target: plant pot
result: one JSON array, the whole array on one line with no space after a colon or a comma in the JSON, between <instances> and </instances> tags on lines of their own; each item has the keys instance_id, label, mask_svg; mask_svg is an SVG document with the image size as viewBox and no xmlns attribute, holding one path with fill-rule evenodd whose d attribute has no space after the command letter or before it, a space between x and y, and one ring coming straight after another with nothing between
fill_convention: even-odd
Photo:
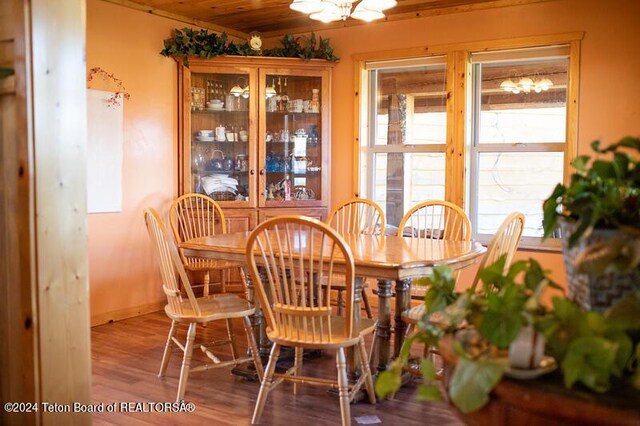
<instances>
[{"instance_id":1,"label":"plant pot","mask_svg":"<svg viewBox=\"0 0 640 426\"><path fill-rule=\"evenodd\" d=\"M562 236L561 241L563 250L569 297L585 310L604 311L640 284L640 267L625 273L611 272L596 276L577 272L575 265L575 260L579 253L585 250L589 245L599 242L613 241L625 237L626 233L617 229L594 229L589 238L583 238L572 248L568 248L568 239L576 227L575 222L567 220L560 220L560 227Z\"/></svg>"}]
</instances>

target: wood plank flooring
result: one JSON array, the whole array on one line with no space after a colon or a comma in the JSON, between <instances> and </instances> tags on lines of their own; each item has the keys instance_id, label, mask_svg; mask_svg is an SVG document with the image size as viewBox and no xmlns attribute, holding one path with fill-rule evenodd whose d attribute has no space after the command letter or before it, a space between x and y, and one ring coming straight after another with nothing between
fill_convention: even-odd
<instances>
[{"instance_id":1,"label":"wood plank flooring","mask_svg":"<svg viewBox=\"0 0 640 426\"><path fill-rule=\"evenodd\" d=\"M170 361L166 376L161 379L157 375L170 322L162 311L92 328L92 402L106 404L132 402L152 402L171 402L175 400L182 353L176 348ZM93 414L94 425L249 425L259 386L258 382L252 382L230 375L231 368L222 368L192 374L188 380L185 401L194 403L196 408L193 413L122 412L119 405L117 411ZM302 385L295 397L292 392L292 384L284 383L270 393L261 421L261 425L336 425L340 423L339 400L328 395L323 388ZM411 383L398 392L394 400L379 401L375 406L364 402L351 405L351 419L354 426L358 425L356 417L377 416L384 425L416 425L420 424L461 425L460 421L445 403L418 402L414 396L416 384ZM303 373L331 378L335 377L335 354L327 351L320 359L305 361ZM225 336L224 322L199 329L195 342ZM192 365L197 365L205 359L199 350L195 350ZM243 329L238 321L235 332L244 339ZM178 337L183 340L187 328L182 326ZM219 351L224 358L227 347L221 347Z\"/></svg>"}]
</instances>

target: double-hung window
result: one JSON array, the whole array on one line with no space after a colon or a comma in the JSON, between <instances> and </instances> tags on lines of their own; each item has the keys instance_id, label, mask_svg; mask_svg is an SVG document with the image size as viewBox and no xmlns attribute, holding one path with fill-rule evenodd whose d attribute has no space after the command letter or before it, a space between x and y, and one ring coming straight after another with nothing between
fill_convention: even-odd
<instances>
[{"instance_id":1,"label":"double-hung window","mask_svg":"<svg viewBox=\"0 0 640 426\"><path fill-rule=\"evenodd\" d=\"M368 183L360 189L361 194L377 202L384 210L387 223L397 226L404 213L414 205L426 199L443 199L445 192L445 157L447 126L446 101L446 57L431 57L427 58L366 63L367 94L365 98L367 119L362 133L360 181Z\"/></svg>"},{"instance_id":2,"label":"double-hung window","mask_svg":"<svg viewBox=\"0 0 640 426\"><path fill-rule=\"evenodd\" d=\"M557 183L565 181L569 175L568 165L576 149L580 33L525 40L503 40L431 47L434 56L400 58L403 52L361 55L356 60L359 95L358 155L356 162L356 183L359 195L375 201L384 209L388 224L397 225L405 212L418 203L432 199L448 200L462 205L472 222L473 238L486 244L508 214L517 210L525 214L525 227L520 247L537 249L560 248L557 240L542 241L542 204Z\"/></svg>"},{"instance_id":3,"label":"double-hung window","mask_svg":"<svg viewBox=\"0 0 640 426\"><path fill-rule=\"evenodd\" d=\"M468 212L476 238L486 241L495 232L505 216L514 211L521 211L526 217L522 245L538 246L542 235L542 201L549 196L557 182L563 181L567 135L567 88L570 52L568 45L539 48L471 53L471 72L470 139L468 150Z\"/></svg>"}]
</instances>

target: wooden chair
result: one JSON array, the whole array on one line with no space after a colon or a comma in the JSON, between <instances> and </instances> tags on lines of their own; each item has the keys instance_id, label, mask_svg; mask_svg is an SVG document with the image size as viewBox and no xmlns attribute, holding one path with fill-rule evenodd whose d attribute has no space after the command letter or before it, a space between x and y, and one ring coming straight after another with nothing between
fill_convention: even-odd
<instances>
[{"instance_id":1,"label":"wooden chair","mask_svg":"<svg viewBox=\"0 0 640 426\"><path fill-rule=\"evenodd\" d=\"M398 229L398 236L413 238L423 238L426 240L441 239L455 241L464 241L469 242L471 237L471 224L464 210L455 204L441 200L430 200L418 204L412 208L405 214L400 223ZM412 287L411 292L412 299L422 299L424 296L424 289Z\"/></svg>"},{"instance_id":2,"label":"wooden chair","mask_svg":"<svg viewBox=\"0 0 640 426\"><path fill-rule=\"evenodd\" d=\"M398 236L413 237L411 238L419 237L433 239L442 239L456 241L470 241L471 233L471 225L469 220L463 209L455 204L446 201L438 200L430 200L418 204L408 211L401 220L398 230Z\"/></svg>"},{"instance_id":3,"label":"wooden chair","mask_svg":"<svg viewBox=\"0 0 640 426\"><path fill-rule=\"evenodd\" d=\"M330 214L327 219L326 223L334 229L341 235L352 234L383 234L385 229L385 222L384 213L378 204L366 199L353 198L336 207ZM345 287L337 281L332 288L338 292L337 303L340 310L344 304L344 293ZM364 284L363 283L362 296L363 306L369 319L373 318L373 315Z\"/></svg>"},{"instance_id":4,"label":"wooden chair","mask_svg":"<svg viewBox=\"0 0 640 426\"><path fill-rule=\"evenodd\" d=\"M334 387L339 390L342 425L350 425L350 402L362 385L366 386L370 402L375 403L374 388L363 337L374 331L374 320L354 318L354 266L351 251L342 238L327 225L314 219L298 216L281 216L263 222L251 234L247 243L247 263L262 306L267 323L267 334L273 345L260 389L251 424L259 422L267 396L272 389L284 380L294 382L293 393L297 394L297 384L309 384ZM303 349L336 349L337 381L301 376ZM335 270L336 260L347 265L338 278L346 283L346 304L343 316L333 315L329 294L337 277ZM350 392L347 377L345 350L348 346L358 350L362 374ZM295 347L295 363L290 370L283 374L273 373L282 346Z\"/></svg>"},{"instance_id":5,"label":"wooden chair","mask_svg":"<svg viewBox=\"0 0 640 426\"><path fill-rule=\"evenodd\" d=\"M524 226L524 214L515 212L506 217L491 240L478 268L478 272L482 270L485 266L494 262L503 255L506 255L506 260L504 268L504 273L508 270L521 238ZM426 311L426 305L423 303L402 313L402 319L408 324L407 333L417 324L424 315ZM477 272L471 288L475 290L480 278Z\"/></svg>"},{"instance_id":6,"label":"wooden chair","mask_svg":"<svg viewBox=\"0 0 640 426\"><path fill-rule=\"evenodd\" d=\"M164 377L172 350L171 346L172 342L182 350L183 356L176 401L183 401L189 373L208 369L234 365L253 360L259 377L263 374L262 366L249 318L254 312L254 308L245 299L233 294L221 294L206 296L199 298L195 297L179 254L157 212L153 209L147 209L144 213L145 221L160 268L164 292L168 302L165 308L166 314L172 321L165 347L158 377ZM205 345L200 345L200 349L213 363L191 368L191 360L195 341L197 325L217 320L226 320L228 340L215 342L216 345L229 344L233 361L220 361ZM232 318L242 318L252 357L239 357L231 322ZM177 326L182 323L188 324L187 340L183 345L175 336ZM182 296L178 282L180 281L187 296L186 301Z\"/></svg>"},{"instance_id":7,"label":"wooden chair","mask_svg":"<svg viewBox=\"0 0 640 426\"><path fill-rule=\"evenodd\" d=\"M225 216L219 204L210 198L202 194L190 193L177 198L171 205L169 214L171 227L175 238L178 244L196 238L227 232ZM186 270L204 272L203 295L209 295L210 275L211 271L221 270L221 291L226 293L226 276L230 268L238 268L244 285L244 274L239 263L222 260L197 258L184 256L183 249L179 249L180 256Z\"/></svg>"}]
</instances>

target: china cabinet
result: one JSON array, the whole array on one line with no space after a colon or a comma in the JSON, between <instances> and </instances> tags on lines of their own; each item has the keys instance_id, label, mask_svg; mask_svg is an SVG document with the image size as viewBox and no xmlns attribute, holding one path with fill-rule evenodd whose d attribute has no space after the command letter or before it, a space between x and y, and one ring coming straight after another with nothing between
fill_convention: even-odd
<instances>
[{"instance_id":1,"label":"china cabinet","mask_svg":"<svg viewBox=\"0 0 640 426\"><path fill-rule=\"evenodd\" d=\"M300 214L325 219L329 205L331 74L333 63L321 60L303 61L299 59L225 56L211 59L191 59L189 69L179 63L179 187L180 193L195 192L209 195L223 207L230 231L250 230L260 221L282 214Z\"/></svg>"}]
</instances>

